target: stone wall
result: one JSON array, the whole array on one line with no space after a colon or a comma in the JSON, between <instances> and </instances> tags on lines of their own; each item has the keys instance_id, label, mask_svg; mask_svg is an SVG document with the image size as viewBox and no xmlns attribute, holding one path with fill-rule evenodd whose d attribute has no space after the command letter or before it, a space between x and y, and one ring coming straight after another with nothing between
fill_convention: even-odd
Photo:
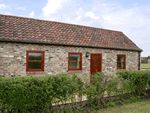
<instances>
[{"instance_id":1,"label":"stone wall","mask_svg":"<svg viewBox=\"0 0 150 113\"><path fill-rule=\"evenodd\" d=\"M126 56L126 70L138 70L138 52L132 51L111 50L109 49L98 49L90 48L74 47L62 46L42 45L30 44L12 43L0 43L0 75L5 76L9 76L18 74L19 75L24 76L29 75L38 76L42 76L45 74L49 74L54 75L60 73L69 73L71 74L75 72L76 73L86 81L87 79L89 82L90 76L90 57L85 57L86 52L93 53L98 53L102 54L102 71L106 74L111 74L117 71L117 64L116 62L117 58L117 54L125 54ZM26 72L26 51L29 51L27 50L40 51L44 51L45 53L45 63L44 72ZM69 52L73 52L82 53L82 71L68 71L68 54Z\"/></svg>"}]
</instances>

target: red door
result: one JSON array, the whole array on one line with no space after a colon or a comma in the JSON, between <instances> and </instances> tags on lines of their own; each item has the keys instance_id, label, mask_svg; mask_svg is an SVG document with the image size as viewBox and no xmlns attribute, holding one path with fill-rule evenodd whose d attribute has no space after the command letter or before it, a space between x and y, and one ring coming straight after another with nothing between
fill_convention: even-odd
<instances>
[{"instance_id":1,"label":"red door","mask_svg":"<svg viewBox=\"0 0 150 113\"><path fill-rule=\"evenodd\" d=\"M101 72L102 59L101 54L91 54L91 75L93 75L97 72Z\"/></svg>"}]
</instances>

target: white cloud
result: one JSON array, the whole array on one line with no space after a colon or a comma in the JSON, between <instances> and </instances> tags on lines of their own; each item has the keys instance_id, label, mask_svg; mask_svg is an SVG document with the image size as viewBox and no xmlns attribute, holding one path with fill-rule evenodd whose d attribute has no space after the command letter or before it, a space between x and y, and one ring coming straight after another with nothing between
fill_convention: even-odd
<instances>
[{"instance_id":1,"label":"white cloud","mask_svg":"<svg viewBox=\"0 0 150 113\"><path fill-rule=\"evenodd\" d=\"M34 17L35 14L33 10L29 15L29 17Z\"/></svg>"},{"instance_id":2,"label":"white cloud","mask_svg":"<svg viewBox=\"0 0 150 113\"><path fill-rule=\"evenodd\" d=\"M0 9L2 10L7 9L11 10L11 7L9 5L1 4L0 5Z\"/></svg>"},{"instance_id":3,"label":"white cloud","mask_svg":"<svg viewBox=\"0 0 150 113\"><path fill-rule=\"evenodd\" d=\"M80 7L77 11L76 11L77 16L78 15L84 10Z\"/></svg>"},{"instance_id":4,"label":"white cloud","mask_svg":"<svg viewBox=\"0 0 150 113\"><path fill-rule=\"evenodd\" d=\"M90 17L93 19L99 19L99 17L98 16L94 16L96 15L91 11L89 12L88 12L84 15Z\"/></svg>"},{"instance_id":5,"label":"white cloud","mask_svg":"<svg viewBox=\"0 0 150 113\"><path fill-rule=\"evenodd\" d=\"M26 7L15 7L15 9L22 10L26 10Z\"/></svg>"},{"instance_id":6,"label":"white cloud","mask_svg":"<svg viewBox=\"0 0 150 113\"><path fill-rule=\"evenodd\" d=\"M75 21L80 21L82 17L83 16L79 16L75 18Z\"/></svg>"},{"instance_id":7,"label":"white cloud","mask_svg":"<svg viewBox=\"0 0 150 113\"><path fill-rule=\"evenodd\" d=\"M62 0L48 0L48 2L44 8L42 9L43 13L45 16L49 16L49 15L54 13L58 11L60 8L61 10L62 4Z\"/></svg>"},{"instance_id":8,"label":"white cloud","mask_svg":"<svg viewBox=\"0 0 150 113\"><path fill-rule=\"evenodd\" d=\"M103 16L104 20L110 20L110 15L105 15Z\"/></svg>"},{"instance_id":9,"label":"white cloud","mask_svg":"<svg viewBox=\"0 0 150 113\"><path fill-rule=\"evenodd\" d=\"M8 12L4 13L7 15L12 15L12 13Z\"/></svg>"},{"instance_id":10,"label":"white cloud","mask_svg":"<svg viewBox=\"0 0 150 113\"><path fill-rule=\"evenodd\" d=\"M0 14L12 15L11 11L10 13L11 7L9 5L1 4L0 5Z\"/></svg>"},{"instance_id":11,"label":"white cloud","mask_svg":"<svg viewBox=\"0 0 150 113\"><path fill-rule=\"evenodd\" d=\"M142 57L146 57L150 56L150 52L143 52L142 55Z\"/></svg>"}]
</instances>

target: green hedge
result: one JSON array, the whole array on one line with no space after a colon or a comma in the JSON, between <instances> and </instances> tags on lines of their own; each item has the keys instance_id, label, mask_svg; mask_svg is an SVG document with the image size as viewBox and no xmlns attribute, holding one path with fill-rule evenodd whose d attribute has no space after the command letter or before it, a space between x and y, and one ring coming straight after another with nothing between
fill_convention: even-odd
<instances>
[{"instance_id":1,"label":"green hedge","mask_svg":"<svg viewBox=\"0 0 150 113\"><path fill-rule=\"evenodd\" d=\"M81 81L75 73L73 76L71 76L67 74L60 74L52 76L48 75L40 77L32 77L34 76L26 77L0 77L0 111L18 113L18 112L22 113L35 112L45 112L52 109L52 103L57 103L59 102L64 103L69 100L73 101L75 94L82 98L82 95L86 95L88 99L88 105L91 106L97 106L106 107L110 104L112 104L111 96L118 96L122 98L120 95L124 95L126 93L131 93L130 97L140 96L143 92L146 93L145 89L150 87L150 71L120 71L116 73L118 77L112 76L107 76L106 77L104 73L97 73L91 77L92 83L93 84L85 83L85 84ZM111 98L107 100L109 103L106 102L104 98L106 96Z\"/></svg>"},{"instance_id":2,"label":"green hedge","mask_svg":"<svg viewBox=\"0 0 150 113\"><path fill-rule=\"evenodd\" d=\"M118 95L115 93L118 93L118 88L117 90L118 83L118 79L114 78L114 76L107 76L103 74L105 73L101 73L97 72L96 74L91 77L92 84L90 84L86 83L85 86L85 91L84 89L86 96L87 94L88 104L87 102L88 106L93 106L106 107L107 105L104 98L105 96L110 97L113 95Z\"/></svg>"},{"instance_id":3,"label":"green hedge","mask_svg":"<svg viewBox=\"0 0 150 113\"><path fill-rule=\"evenodd\" d=\"M73 98L73 95L78 94L78 96L82 88L83 84L81 81L75 74L71 77L70 75L64 74L59 74L54 76L33 77L32 76L30 77L0 77L0 102L1 108L0 106L0 111L15 112L21 112L25 113L33 111L35 112L40 111L45 111L51 108L52 108L52 103L60 102L64 102L68 100Z\"/></svg>"},{"instance_id":4,"label":"green hedge","mask_svg":"<svg viewBox=\"0 0 150 113\"><path fill-rule=\"evenodd\" d=\"M148 70L144 71L119 71L116 73L118 77L119 77L122 82L122 85L123 83L125 89L121 89L124 90L127 92L131 92L137 95L141 95L143 91L144 93L147 87L148 88L150 85L150 71Z\"/></svg>"},{"instance_id":5,"label":"green hedge","mask_svg":"<svg viewBox=\"0 0 150 113\"><path fill-rule=\"evenodd\" d=\"M93 75L91 79L92 83L93 84L86 84L85 86L85 90L84 90L87 96L88 100L88 105L90 106L107 107L107 102L109 102L111 102L112 101L111 96L117 96L121 99L129 98L133 98L139 96L143 95L141 94L146 94L146 88L149 88L150 84L150 71L119 71L115 74L118 76L111 75L113 76L107 76L103 73L97 73L94 75ZM109 98L108 101L106 102L104 98L106 96Z\"/></svg>"}]
</instances>

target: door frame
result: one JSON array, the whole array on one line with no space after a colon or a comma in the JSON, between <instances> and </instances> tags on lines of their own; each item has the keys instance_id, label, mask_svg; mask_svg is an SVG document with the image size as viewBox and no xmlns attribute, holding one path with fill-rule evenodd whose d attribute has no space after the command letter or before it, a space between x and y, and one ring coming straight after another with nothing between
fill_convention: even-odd
<instances>
[{"instance_id":1,"label":"door frame","mask_svg":"<svg viewBox=\"0 0 150 113\"><path fill-rule=\"evenodd\" d=\"M90 56L90 83L92 83L91 79L92 73L92 55L99 55L100 57L100 72L102 72L102 54L98 53L91 53Z\"/></svg>"}]
</instances>

